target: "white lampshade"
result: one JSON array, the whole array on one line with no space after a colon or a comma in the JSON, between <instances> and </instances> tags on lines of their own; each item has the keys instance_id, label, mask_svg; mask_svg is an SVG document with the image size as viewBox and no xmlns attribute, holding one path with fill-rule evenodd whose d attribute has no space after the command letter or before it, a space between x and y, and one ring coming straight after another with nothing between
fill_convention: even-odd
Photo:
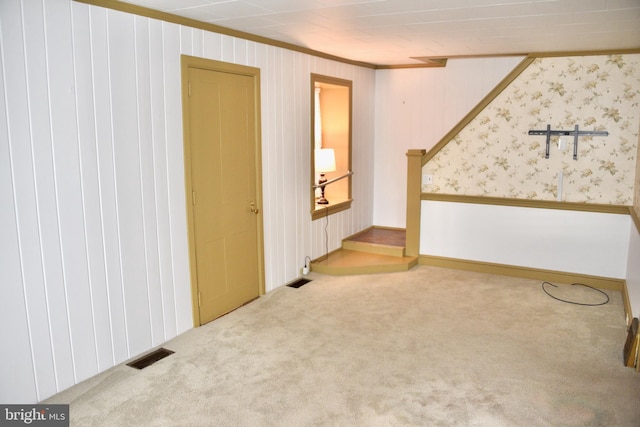
<instances>
[{"instance_id":1,"label":"white lampshade","mask_svg":"<svg viewBox=\"0 0 640 427\"><path fill-rule=\"evenodd\" d=\"M316 173L332 172L336 170L336 166L334 149L330 148L325 148L321 149L315 149L315 167Z\"/></svg>"}]
</instances>

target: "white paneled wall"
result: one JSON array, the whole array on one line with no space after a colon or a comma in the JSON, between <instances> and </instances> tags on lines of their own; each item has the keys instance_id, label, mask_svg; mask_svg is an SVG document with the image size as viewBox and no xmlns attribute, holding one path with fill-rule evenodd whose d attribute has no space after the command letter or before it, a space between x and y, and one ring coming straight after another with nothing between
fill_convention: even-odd
<instances>
[{"instance_id":1,"label":"white paneled wall","mask_svg":"<svg viewBox=\"0 0 640 427\"><path fill-rule=\"evenodd\" d=\"M430 149L495 87L521 61L522 57L450 59L445 68L400 69L380 70L376 74L375 167L375 178L374 223L378 225L404 228L406 216L406 152L410 149Z\"/></svg>"},{"instance_id":2,"label":"white paneled wall","mask_svg":"<svg viewBox=\"0 0 640 427\"><path fill-rule=\"evenodd\" d=\"M65 0L1 0L0 5L0 284L0 403L34 403L154 347L192 327L184 181L180 63L181 53L257 67L261 69L263 179L266 281L267 292L296 278L306 256L317 257L325 252L325 227L330 251L338 247L342 238L373 224L374 71L261 44ZM354 97L353 118L353 208L330 217L329 222L310 220L310 72L353 80Z\"/></svg>"}]
</instances>

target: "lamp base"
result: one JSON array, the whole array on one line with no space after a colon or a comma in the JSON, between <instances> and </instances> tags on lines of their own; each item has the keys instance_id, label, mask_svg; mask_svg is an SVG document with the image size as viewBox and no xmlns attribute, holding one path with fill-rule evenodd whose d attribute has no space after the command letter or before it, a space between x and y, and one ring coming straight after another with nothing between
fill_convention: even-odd
<instances>
[{"instance_id":1,"label":"lamp base","mask_svg":"<svg viewBox=\"0 0 640 427\"><path fill-rule=\"evenodd\" d=\"M321 186L321 196L319 200L318 199L317 204L322 205L330 204L329 203L329 202L325 197L325 186ZM318 182L320 186L321 185L327 182L324 172L320 173L320 178Z\"/></svg>"}]
</instances>

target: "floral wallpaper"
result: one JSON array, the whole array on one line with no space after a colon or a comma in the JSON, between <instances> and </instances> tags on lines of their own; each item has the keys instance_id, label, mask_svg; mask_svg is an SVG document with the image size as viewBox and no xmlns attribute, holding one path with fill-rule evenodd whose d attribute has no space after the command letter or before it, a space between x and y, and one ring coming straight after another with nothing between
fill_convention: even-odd
<instances>
[{"instance_id":1,"label":"floral wallpaper","mask_svg":"<svg viewBox=\"0 0 640 427\"><path fill-rule=\"evenodd\" d=\"M639 186L636 178L640 123L640 54L608 55L538 58L525 70L456 136L423 167L423 174L432 174L433 184L422 184L423 192L434 193L548 200L558 200L558 191L562 201L624 205L634 205L634 186L636 205L640 204ZM552 130L573 130L577 124L580 130L609 131L609 136L580 136L578 140L578 158L573 160L573 136L563 136L564 151L559 148L559 137L551 137L550 158L545 159L545 135L528 135L528 130L545 130L548 123ZM562 172L562 182L559 186L559 172Z\"/></svg>"}]
</instances>

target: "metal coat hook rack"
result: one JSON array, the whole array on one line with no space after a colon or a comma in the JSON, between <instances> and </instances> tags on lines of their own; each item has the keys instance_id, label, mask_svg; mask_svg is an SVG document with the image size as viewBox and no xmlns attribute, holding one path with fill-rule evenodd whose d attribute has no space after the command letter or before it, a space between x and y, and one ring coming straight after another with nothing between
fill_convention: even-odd
<instances>
[{"instance_id":1,"label":"metal coat hook rack","mask_svg":"<svg viewBox=\"0 0 640 427\"><path fill-rule=\"evenodd\" d=\"M545 158L548 159L550 151L550 139L552 135L556 136L569 136L573 135L574 139L573 154L573 159L577 161L578 136L607 136L610 134L606 131L580 131L578 125L575 125L575 129L570 131L566 130L551 130L551 126L548 124L546 130L529 130L528 135L546 135L546 147Z\"/></svg>"}]
</instances>

